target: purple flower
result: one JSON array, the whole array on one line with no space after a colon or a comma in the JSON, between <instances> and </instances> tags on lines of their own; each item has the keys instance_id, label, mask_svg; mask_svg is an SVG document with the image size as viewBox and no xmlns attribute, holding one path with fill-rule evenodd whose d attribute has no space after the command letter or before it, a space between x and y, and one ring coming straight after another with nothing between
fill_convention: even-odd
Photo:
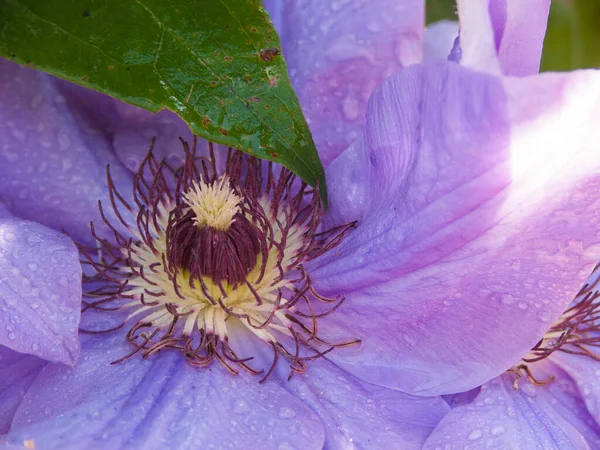
<instances>
[{"instance_id":1,"label":"purple flower","mask_svg":"<svg viewBox=\"0 0 600 450\"><path fill-rule=\"evenodd\" d=\"M40 448L77 448L99 442L105 447L307 447L419 448L439 422L444 427L477 392L447 400L455 409L435 395L460 393L477 387L506 372L523 358L563 313L597 258L597 154L600 75L593 71L514 78L503 75L533 75L537 70L545 21L536 22L532 39L519 23L524 16L514 2L496 2L480 11L477 2L459 2L461 16L460 63L439 62L409 66L373 90L382 80L420 58L422 2L403 2L394 21L394 1L359 6L304 2L275 11L274 20L283 28L284 52L323 158L327 165L331 205L324 218L324 229L359 220L336 248L302 263L315 291L325 299L343 295L347 301L319 323L319 337L330 343L359 338L362 345L339 349L307 364L307 373L287 380L290 364L279 364L262 385L257 377L230 374L217 361L204 370L192 367L181 352L170 350L109 365L137 348L125 339L126 330L81 337L82 355L73 368L39 359L72 363L74 330L66 326L52 344L42 348L44 325L31 330L24 321L32 312L35 295L9 274L17 266L29 282L63 276L67 283L42 283L58 300L40 320L50 330L56 323L50 314L69 308L80 287L67 281L79 275L74 246L49 228L11 218L25 230L3 239L10 244L11 265L0 272L23 317L18 325L31 341L2 339L0 428L14 445L33 438ZM155 116L5 62L0 81L2 154L1 197L12 214L66 232L81 243L94 244L86 230L89 220L102 224L96 201L111 205L103 171L107 162L117 191L127 196L153 135L157 137L153 155L175 166L182 161L178 135L192 141L184 125L167 112ZM269 369L273 358L272 346L251 340L231 346L240 356L253 355L251 363ZM96 330L113 325L116 312L85 310ZM571 426L573 437L598 432L583 407L580 421ZM37 227L52 245L29 248L29 227ZM24 252L39 262L41 276L20 264ZM105 207L106 220L117 227L121 219ZM428 442L441 435L445 445L444 429L438 427ZM3 328L16 314L0 315ZM50 356L59 343L65 348L61 356ZM196 268L198 285L207 268ZM546 1L536 5L547 12ZM128 244L116 237L115 245Z\"/></svg>"}]
</instances>

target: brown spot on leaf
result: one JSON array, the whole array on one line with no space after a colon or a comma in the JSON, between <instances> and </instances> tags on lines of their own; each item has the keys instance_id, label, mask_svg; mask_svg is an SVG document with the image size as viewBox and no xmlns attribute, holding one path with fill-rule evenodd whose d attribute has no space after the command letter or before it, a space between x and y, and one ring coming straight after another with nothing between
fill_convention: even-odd
<instances>
[{"instance_id":1,"label":"brown spot on leaf","mask_svg":"<svg viewBox=\"0 0 600 450\"><path fill-rule=\"evenodd\" d=\"M269 79L268 83L270 87L275 87L278 85L278 81L279 77L271 76Z\"/></svg>"},{"instance_id":2,"label":"brown spot on leaf","mask_svg":"<svg viewBox=\"0 0 600 450\"><path fill-rule=\"evenodd\" d=\"M204 128L208 128L208 125L213 122L206 116L205 115L202 119L202 127Z\"/></svg>"},{"instance_id":3,"label":"brown spot on leaf","mask_svg":"<svg viewBox=\"0 0 600 450\"><path fill-rule=\"evenodd\" d=\"M274 151L270 150L272 151L268 151L269 155L273 158L278 158L278 154Z\"/></svg>"},{"instance_id":4,"label":"brown spot on leaf","mask_svg":"<svg viewBox=\"0 0 600 450\"><path fill-rule=\"evenodd\" d=\"M269 107L271 106L267 104L266 103L264 107L267 109L271 108Z\"/></svg>"},{"instance_id":5,"label":"brown spot on leaf","mask_svg":"<svg viewBox=\"0 0 600 450\"><path fill-rule=\"evenodd\" d=\"M89 78L89 76L88 75L84 75L81 79L83 82L87 82Z\"/></svg>"},{"instance_id":6,"label":"brown spot on leaf","mask_svg":"<svg viewBox=\"0 0 600 450\"><path fill-rule=\"evenodd\" d=\"M217 84L217 82L216 81L212 81L210 82L211 86L216 86Z\"/></svg>"},{"instance_id":7,"label":"brown spot on leaf","mask_svg":"<svg viewBox=\"0 0 600 450\"><path fill-rule=\"evenodd\" d=\"M115 67L111 65L111 66L108 67L109 71L115 70L114 69Z\"/></svg>"},{"instance_id":8,"label":"brown spot on leaf","mask_svg":"<svg viewBox=\"0 0 600 450\"><path fill-rule=\"evenodd\" d=\"M259 98L255 96L251 97L248 99L253 102L260 102L260 98Z\"/></svg>"},{"instance_id":9,"label":"brown spot on leaf","mask_svg":"<svg viewBox=\"0 0 600 450\"><path fill-rule=\"evenodd\" d=\"M226 56L224 57L225 61L231 61L233 58L230 56Z\"/></svg>"},{"instance_id":10,"label":"brown spot on leaf","mask_svg":"<svg viewBox=\"0 0 600 450\"><path fill-rule=\"evenodd\" d=\"M35 69L36 67L35 63L31 62L33 61L28 60L25 62L25 66L28 68Z\"/></svg>"},{"instance_id":11,"label":"brown spot on leaf","mask_svg":"<svg viewBox=\"0 0 600 450\"><path fill-rule=\"evenodd\" d=\"M228 131L222 128L220 128L219 131L222 135L226 136L228 133L226 132Z\"/></svg>"},{"instance_id":12,"label":"brown spot on leaf","mask_svg":"<svg viewBox=\"0 0 600 450\"><path fill-rule=\"evenodd\" d=\"M270 48L262 49L259 54L261 60L262 60L266 62L272 61L274 57L278 56L280 54L280 50L275 47Z\"/></svg>"},{"instance_id":13,"label":"brown spot on leaf","mask_svg":"<svg viewBox=\"0 0 600 450\"><path fill-rule=\"evenodd\" d=\"M224 107L225 106L225 102L223 100L219 99L218 102L221 107Z\"/></svg>"},{"instance_id":14,"label":"brown spot on leaf","mask_svg":"<svg viewBox=\"0 0 600 450\"><path fill-rule=\"evenodd\" d=\"M259 31L258 30L256 27L250 27L249 29L250 31L255 33Z\"/></svg>"}]
</instances>

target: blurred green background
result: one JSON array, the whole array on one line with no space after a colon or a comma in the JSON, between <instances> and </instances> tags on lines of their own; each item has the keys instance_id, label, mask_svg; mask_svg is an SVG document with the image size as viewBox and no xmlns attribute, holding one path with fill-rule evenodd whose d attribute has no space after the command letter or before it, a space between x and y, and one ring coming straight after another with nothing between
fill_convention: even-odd
<instances>
[{"instance_id":1,"label":"blurred green background","mask_svg":"<svg viewBox=\"0 0 600 450\"><path fill-rule=\"evenodd\" d=\"M552 0L547 32L544 44L544 48L541 65L541 71L566 71L579 68L600 67L600 0ZM426 0L426 19L428 23L444 19L456 20L456 9L454 0Z\"/></svg>"}]
</instances>

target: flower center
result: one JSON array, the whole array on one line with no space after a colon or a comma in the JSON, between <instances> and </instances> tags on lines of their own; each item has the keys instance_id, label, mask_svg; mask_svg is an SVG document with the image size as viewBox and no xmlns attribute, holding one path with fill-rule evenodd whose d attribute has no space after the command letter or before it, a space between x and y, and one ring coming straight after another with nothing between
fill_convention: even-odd
<instances>
[{"instance_id":1,"label":"flower center","mask_svg":"<svg viewBox=\"0 0 600 450\"><path fill-rule=\"evenodd\" d=\"M600 292L597 287L600 280L600 264L594 268L588 281L579 292L569 307L544 336L519 363L508 371L515 374L514 388L518 390L518 380L524 376L534 385L544 385L552 382L553 378L542 380L536 378L531 368L537 362L547 358L557 351L588 357L600 362Z\"/></svg>"},{"instance_id":2,"label":"flower center","mask_svg":"<svg viewBox=\"0 0 600 450\"><path fill-rule=\"evenodd\" d=\"M171 212L166 232L166 256L172 273L178 269L187 270L190 281L208 276L216 283L228 283L234 286L244 282L248 274L256 265L258 252L267 248L266 237L263 231L242 212L240 205L242 198L233 192L226 175L210 184L194 181L190 189L183 194L183 203L175 207ZM264 259L268 256L263 253L260 257Z\"/></svg>"},{"instance_id":3,"label":"flower center","mask_svg":"<svg viewBox=\"0 0 600 450\"><path fill-rule=\"evenodd\" d=\"M91 309L115 313L123 321L114 330L128 324L130 328L125 337L133 346L132 352L115 362L120 362L139 352L144 358L166 349L179 351L194 366L206 366L216 360L236 375L239 367L255 374L263 373L263 381L273 372L280 356L288 360L292 373L304 373L308 361L322 356L335 348L355 344L357 340L335 343L326 342L318 333L322 322L343 303L343 297L328 298L317 293L305 267L306 263L335 247L354 224L350 224L321 232L319 225L322 213L318 189L311 189L284 167L277 174L273 165L233 150L228 152L225 173L218 173L215 156L211 145L209 155L199 156L184 142L185 162L179 170L170 170L149 152L134 179L134 205L129 205L117 191L109 173L108 178L112 207L128 234L120 232L101 214L114 235L114 240L100 239L91 228L100 246L94 250L79 245L84 263L91 265L96 273L84 280L86 297L83 312ZM273 358L270 367L254 368L252 361L255 355L242 355L236 343L254 342L256 352L271 351ZM120 211L123 207L136 216L135 223L127 223Z\"/></svg>"}]
</instances>

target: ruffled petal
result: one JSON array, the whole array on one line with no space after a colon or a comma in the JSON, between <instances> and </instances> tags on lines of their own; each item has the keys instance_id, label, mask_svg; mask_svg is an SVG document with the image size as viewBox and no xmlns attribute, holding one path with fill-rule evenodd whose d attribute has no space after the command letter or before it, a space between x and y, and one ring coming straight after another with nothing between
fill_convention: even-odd
<instances>
[{"instance_id":1,"label":"ruffled petal","mask_svg":"<svg viewBox=\"0 0 600 450\"><path fill-rule=\"evenodd\" d=\"M1 435L8 432L15 412L22 400L29 387L33 382L41 370L47 363L37 357L16 352L0 345L0 448L2 445L2 439Z\"/></svg>"},{"instance_id":2,"label":"ruffled petal","mask_svg":"<svg viewBox=\"0 0 600 450\"><path fill-rule=\"evenodd\" d=\"M331 2L319 0L303 0L288 2L273 0L265 3L279 32L292 83L298 95L322 161L325 167L357 137L363 125L366 106L371 92L384 80L404 67L421 61L421 43L424 24L424 2L420 0L399 1L389 0L342 2Z\"/></svg>"},{"instance_id":3,"label":"ruffled petal","mask_svg":"<svg viewBox=\"0 0 600 450\"><path fill-rule=\"evenodd\" d=\"M36 223L8 217L0 218L0 344L19 352L31 354L50 361L74 365L79 354L78 326L80 317L81 291L81 268L77 249L70 239L62 234Z\"/></svg>"},{"instance_id":4,"label":"ruffled petal","mask_svg":"<svg viewBox=\"0 0 600 450\"><path fill-rule=\"evenodd\" d=\"M218 365L205 370L192 368L178 352L165 351L144 361L137 355L115 366L109 363L131 351L121 332L84 340L85 356L74 369L56 365L48 365L35 380L16 413L7 439L14 444L33 439L42 449L80 449L98 445L104 448L291 448L321 449L324 441L324 430L317 416L299 400L271 381L259 385L258 379L231 375Z\"/></svg>"},{"instance_id":5,"label":"ruffled petal","mask_svg":"<svg viewBox=\"0 0 600 450\"><path fill-rule=\"evenodd\" d=\"M533 0L525 2L521 0L457 0L460 23L460 40L462 51L461 64L480 71L496 74L501 73L512 76L524 76L536 74L539 70L550 5L550 0Z\"/></svg>"},{"instance_id":6,"label":"ruffled petal","mask_svg":"<svg viewBox=\"0 0 600 450\"><path fill-rule=\"evenodd\" d=\"M0 110L0 133L2 140L0 147L0 200L5 202L9 210L20 217L37 221L58 230L64 230L73 238L91 243L88 227L90 219L101 224L97 203L99 199L106 205L110 204L106 183L106 165L111 163L111 171L116 183L127 182L129 186L125 193L131 191L130 176L120 166L111 151L106 136L86 114L78 109L57 89L54 78L37 71L23 68L7 60L0 59L0 96L2 103ZM108 207L107 214L111 215Z\"/></svg>"},{"instance_id":7,"label":"ruffled petal","mask_svg":"<svg viewBox=\"0 0 600 450\"><path fill-rule=\"evenodd\" d=\"M358 227L333 251L316 261L310 272L319 291L328 294L346 294L347 300L323 328L336 340L349 334L363 340L363 349L334 352L332 359L359 378L412 393L443 394L469 390L504 372L530 350L563 311L597 261L600 223L598 190L600 167L598 118L600 114L600 72L593 71L504 79L476 73L451 63L410 67L375 91L371 101L365 138L332 164L328 171L331 189L330 223L359 219Z\"/></svg>"},{"instance_id":8,"label":"ruffled petal","mask_svg":"<svg viewBox=\"0 0 600 450\"><path fill-rule=\"evenodd\" d=\"M344 372L328 361L319 360L310 363L306 375L293 377L290 382L286 382L287 373L282 373L281 379L284 387L300 398L318 414L326 430L325 448L329 450L359 448L388 449L386 448L420 449L428 436L450 409L441 398L416 397L365 383Z\"/></svg>"},{"instance_id":9,"label":"ruffled petal","mask_svg":"<svg viewBox=\"0 0 600 450\"><path fill-rule=\"evenodd\" d=\"M454 408L442 421L426 442L424 449L429 450L440 448L448 449L481 448L514 449L522 448L533 449L558 450L592 448L600 448L600 429L586 408L572 379L557 367L547 364L542 371L537 363L535 367L536 376L544 377L555 376L555 381L545 386L535 387L522 379L519 384L519 389L515 391L513 387L514 376L507 374L490 382L483 386L480 393L472 403Z\"/></svg>"}]
</instances>

